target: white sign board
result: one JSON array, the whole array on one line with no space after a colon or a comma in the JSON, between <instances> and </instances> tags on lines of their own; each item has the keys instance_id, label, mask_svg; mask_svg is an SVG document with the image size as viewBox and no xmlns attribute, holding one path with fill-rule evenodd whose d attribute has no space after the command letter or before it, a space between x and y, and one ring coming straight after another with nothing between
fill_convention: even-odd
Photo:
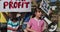
<instances>
[{"instance_id":1,"label":"white sign board","mask_svg":"<svg viewBox=\"0 0 60 32\"><path fill-rule=\"evenodd\" d=\"M50 7L48 3L44 0L42 0L42 2L40 4L40 8L48 15L49 15L50 9Z\"/></svg>"},{"instance_id":2,"label":"white sign board","mask_svg":"<svg viewBox=\"0 0 60 32\"><path fill-rule=\"evenodd\" d=\"M31 0L0 0L0 12L31 12Z\"/></svg>"}]
</instances>

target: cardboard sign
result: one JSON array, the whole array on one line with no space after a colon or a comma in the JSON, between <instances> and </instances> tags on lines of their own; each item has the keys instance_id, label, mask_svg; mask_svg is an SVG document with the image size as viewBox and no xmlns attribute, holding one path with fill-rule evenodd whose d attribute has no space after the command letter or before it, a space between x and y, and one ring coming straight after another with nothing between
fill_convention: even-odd
<instances>
[{"instance_id":1,"label":"cardboard sign","mask_svg":"<svg viewBox=\"0 0 60 32\"><path fill-rule=\"evenodd\" d=\"M31 12L31 0L1 0L0 3L0 12Z\"/></svg>"},{"instance_id":2,"label":"cardboard sign","mask_svg":"<svg viewBox=\"0 0 60 32\"><path fill-rule=\"evenodd\" d=\"M40 4L40 8L48 15L49 15L50 7L48 3L44 0L42 0L42 2Z\"/></svg>"}]
</instances>

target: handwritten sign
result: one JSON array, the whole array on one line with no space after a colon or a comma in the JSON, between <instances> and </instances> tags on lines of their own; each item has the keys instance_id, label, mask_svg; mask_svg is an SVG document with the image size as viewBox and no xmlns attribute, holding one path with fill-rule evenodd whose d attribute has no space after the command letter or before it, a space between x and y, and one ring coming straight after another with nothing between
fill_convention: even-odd
<instances>
[{"instance_id":1,"label":"handwritten sign","mask_svg":"<svg viewBox=\"0 0 60 32\"><path fill-rule=\"evenodd\" d=\"M31 12L31 0L1 0L0 3L0 11L3 12Z\"/></svg>"}]
</instances>

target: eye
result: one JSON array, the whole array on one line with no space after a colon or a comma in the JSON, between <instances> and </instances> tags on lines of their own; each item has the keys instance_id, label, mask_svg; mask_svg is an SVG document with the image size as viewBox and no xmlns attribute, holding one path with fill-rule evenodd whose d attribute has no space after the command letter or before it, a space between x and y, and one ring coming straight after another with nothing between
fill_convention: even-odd
<instances>
[{"instance_id":1,"label":"eye","mask_svg":"<svg viewBox=\"0 0 60 32\"><path fill-rule=\"evenodd\" d=\"M40 11L39 12L40 14Z\"/></svg>"}]
</instances>

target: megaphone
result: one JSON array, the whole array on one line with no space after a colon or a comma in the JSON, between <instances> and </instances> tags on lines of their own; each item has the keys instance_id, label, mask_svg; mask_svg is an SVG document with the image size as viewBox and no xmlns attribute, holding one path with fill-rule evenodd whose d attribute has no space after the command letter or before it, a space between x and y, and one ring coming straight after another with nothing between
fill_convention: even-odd
<instances>
[{"instance_id":1,"label":"megaphone","mask_svg":"<svg viewBox=\"0 0 60 32\"><path fill-rule=\"evenodd\" d=\"M48 26L48 30L51 32L55 31L57 28L57 23L55 22L50 21L47 17L42 18L47 22Z\"/></svg>"}]
</instances>

